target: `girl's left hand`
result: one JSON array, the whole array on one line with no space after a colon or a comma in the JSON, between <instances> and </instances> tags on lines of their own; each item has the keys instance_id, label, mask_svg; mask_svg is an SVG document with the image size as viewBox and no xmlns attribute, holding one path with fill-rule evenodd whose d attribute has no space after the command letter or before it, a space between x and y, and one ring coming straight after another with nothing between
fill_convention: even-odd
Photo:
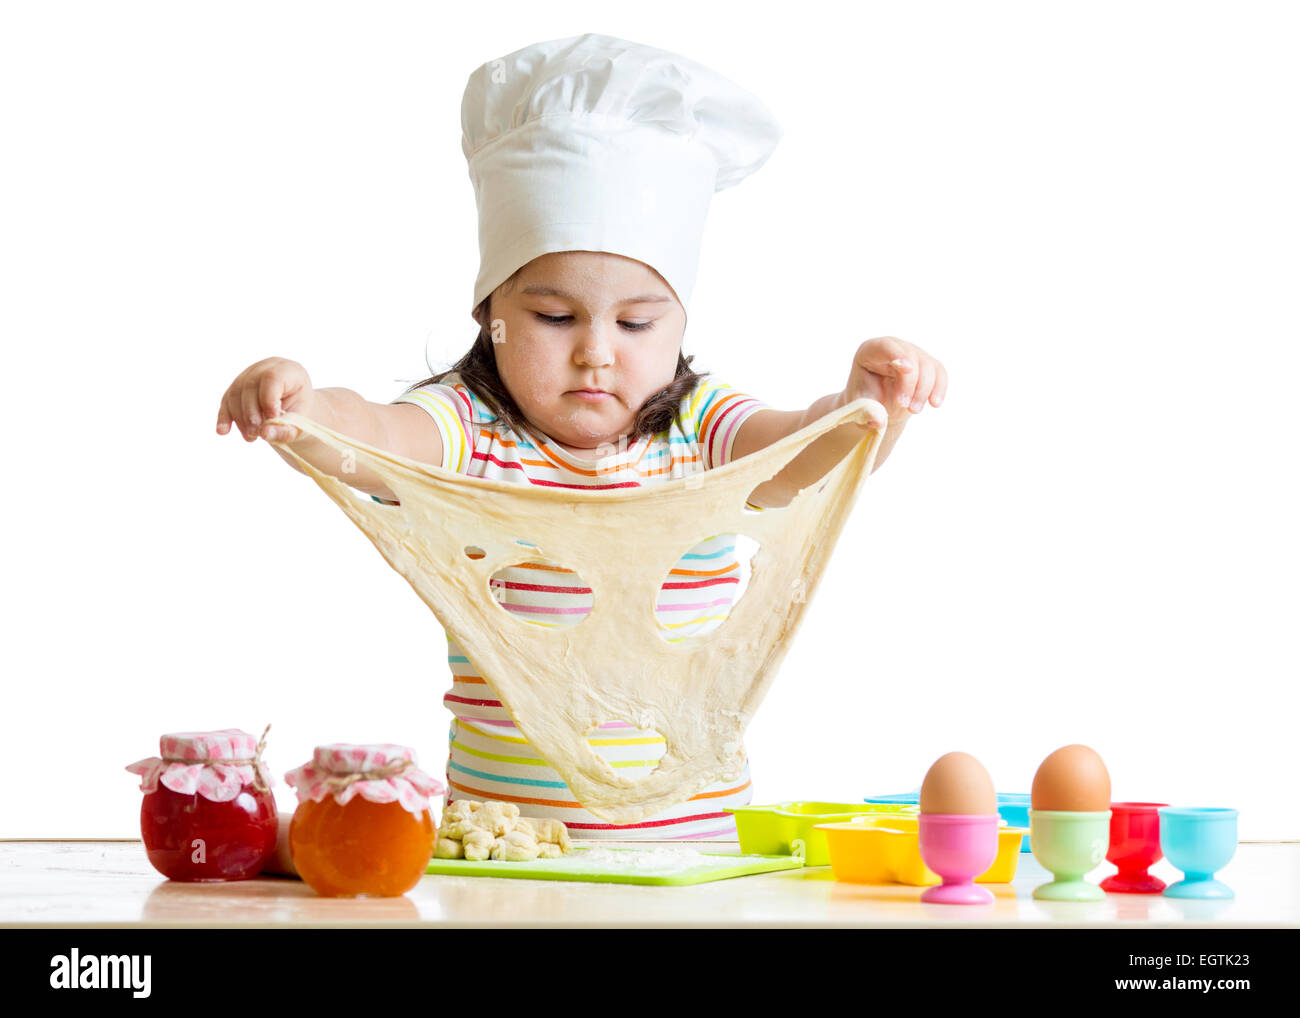
<instances>
[{"instance_id":1,"label":"girl's left hand","mask_svg":"<svg viewBox=\"0 0 1300 1018\"><path fill-rule=\"evenodd\" d=\"M946 396L947 374L941 362L915 345L892 337L879 337L864 342L856 351L848 382L844 391L846 402L865 397L877 400L885 406L891 421L921 412L927 402L937 408Z\"/></svg>"}]
</instances>

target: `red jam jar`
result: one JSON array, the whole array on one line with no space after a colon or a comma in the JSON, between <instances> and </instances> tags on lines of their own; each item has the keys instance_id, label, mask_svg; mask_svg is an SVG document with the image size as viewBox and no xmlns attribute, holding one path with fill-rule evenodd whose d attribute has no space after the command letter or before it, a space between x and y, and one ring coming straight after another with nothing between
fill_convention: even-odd
<instances>
[{"instance_id":1,"label":"red jam jar","mask_svg":"<svg viewBox=\"0 0 1300 1018\"><path fill-rule=\"evenodd\" d=\"M274 853L278 828L276 807L270 788L271 778L261 762L266 732L260 741L241 729L166 734L160 737L160 757L146 758L125 768L140 776L144 797L140 813L142 837L149 861L163 875L175 881L202 882L241 880L256 876Z\"/></svg>"},{"instance_id":2,"label":"red jam jar","mask_svg":"<svg viewBox=\"0 0 1300 1018\"><path fill-rule=\"evenodd\" d=\"M312 761L286 774L285 781L296 790L299 802L290 826L289 843L294 866L301 878L319 895L333 897L398 897L414 887L424 872L432 855L436 829L429 798L443 794L443 785L418 769L412 749L390 744L363 745L338 743L315 747Z\"/></svg>"}]
</instances>

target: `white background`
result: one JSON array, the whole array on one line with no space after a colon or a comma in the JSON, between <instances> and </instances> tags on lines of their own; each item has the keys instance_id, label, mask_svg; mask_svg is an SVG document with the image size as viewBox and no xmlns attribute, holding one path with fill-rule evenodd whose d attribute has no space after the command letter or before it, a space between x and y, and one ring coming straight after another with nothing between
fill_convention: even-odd
<instances>
[{"instance_id":1,"label":"white background","mask_svg":"<svg viewBox=\"0 0 1300 1018\"><path fill-rule=\"evenodd\" d=\"M439 369L468 349L476 331L468 313L477 262L474 201L460 148L460 91L476 66L534 41L596 31L657 45L706 63L763 98L787 132L767 167L714 201L684 348L717 377L788 410L840 389L861 340L895 334L941 357L952 376L948 401L913 420L887 464L869 481L812 608L747 736L756 803L795 798L846 800L913 789L940 754L962 748L983 760L1001 791L1027 791L1039 760L1065 742L1090 743L1109 763L1115 798L1239 807L1242 838L1298 838L1295 381L1298 365L1300 17L1294 5L1259 3L492 3L487 5L222 3L6 4L0 17L0 334L4 339L5 617L1 836L135 836L140 793L124 765L155 752L162 731L274 725L268 757L277 775L307 759L317 741L405 742L441 777L447 730L444 636L430 612L320 490L264 445L214 433L219 396L242 368L271 354L300 360L318 386L345 386L383 403L426 375L426 336Z\"/></svg>"}]
</instances>

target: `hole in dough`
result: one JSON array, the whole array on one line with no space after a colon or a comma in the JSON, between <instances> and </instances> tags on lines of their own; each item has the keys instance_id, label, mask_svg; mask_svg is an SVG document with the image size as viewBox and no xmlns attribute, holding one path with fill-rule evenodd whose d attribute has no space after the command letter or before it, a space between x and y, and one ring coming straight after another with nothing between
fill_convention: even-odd
<instances>
[{"instance_id":1,"label":"hole in dough","mask_svg":"<svg viewBox=\"0 0 1300 1018\"><path fill-rule=\"evenodd\" d=\"M757 515L761 513L775 513L787 508L792 496L788 493L783 494L775 492L770 489L764 490L766 485L770 483L771 479L755 487L747 496L743 511L750 515ZM764 501L777 503L781 504L764 505Z\"/></svg>"},{"instance_id":2,"label":"hole in dough","mask_svg":"<svg viewBox=\"0 0 1300 1018\"><path fill-rule=\"evenodd\" d=\"M621 778L640 780L653 774L667 750L666 740L659 732L649 728L643 728L623 719L613 719L588 728L585 737L593 752L611 766Z\"/></svg>"},{"instance_id":3,"label":"hole in dough","mask_svg":"<svg viewBox=\"0 0 1300 1018\"><path fill-rule=\"evenodd\" d=\"M765 501L772 504L763 507L762 512L769 512L786 508L799 492L784 490L776 487L768 488L783 471L797 465L809 449L805 449L772 477L758 485L749 493L744 511L749 514L756 514L760 511L751 508L749 504L762 505ZM829 473L848 455L849 449L839 459L827 465L825 470L817 476L808 480L800 492L816 485L816 494L820 494L829 482Z\"/></svg>"},{"instance_id":4,"label":"hole in dough","mask_svg":"<svg viewBox=\"0 0 1300 1018\"><path fill-rule=\"evenodd\" d=\"M592 590L576 572L550 560L540 559L516 563L497 570L489 580L490 593L498 605L510 616L521 621L550 628L577 626L590 614L593 603ZM535 546L517 539L516 544Z\"/></svg>"},{"instance_id":5,"label":"hole in dough","mask_svg":"<svg viewBox=\"0 0 1300 1018\"><path fill-rule=\"evenodd\" d=\"M479 560L486 557L486 552L482 547L475 545L466 545L464 548L465 555L472 560ZM519 539L514 539L514 543L529 547L537 547L534 543Z\"/></svg>"},{"instance_id":6,"label":"hole in dough","mask_svg":"<svg viewBox=\"0 0 1300 1018\"><path fill-rule=\"evenodd\" d=\"M752 574L751 562L759 547L759 543L745 535L720 534L690 548L673 567L661 586L655 612L660 637L671 643L712 632L728 618L746 589Z\"/></svg>"}]
</instances>

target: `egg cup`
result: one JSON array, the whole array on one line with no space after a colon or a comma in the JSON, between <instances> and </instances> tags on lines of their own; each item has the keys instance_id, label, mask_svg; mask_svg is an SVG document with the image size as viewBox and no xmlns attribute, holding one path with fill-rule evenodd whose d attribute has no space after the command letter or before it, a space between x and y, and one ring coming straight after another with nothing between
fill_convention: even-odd
<instances>
[{"instance_id":1,"label":"egg cup","mask_svg":"<svg viewBox=\"0 0 1300 1018\"><path fill-rule=\"evenodd\" d=\"M1105 878L1100 885L1103 891L1142 894L1160 893L1166 886L1164 881L1148 873L1148 868L1161 858L1159 807L1169 805L1165 803L1122 802L1111 804L1110 838L1106 859L1118 867L1119 872Z\"/></svg>"},{"instance_id":2,"label":"egg cup","mask_svg":"<svg viewBox=\"0 0 1300 1018\"><path fill-rule=\"evenodd\" d=\"M997 856L999 815L923 814L919 815L919 849L924 863L942 879L942 884L927 889L920 897L923 902L942 904L988 904L994 902L994 896L988 888L975 885L974 880L989 869Z\"/></svg>"},{"instance_id":3,"label":"egg cup","mask_svg":"<svg viewBox=\"0 0 1300 1018\"><path fill-rule=\"evenodd\" d=\"M1191 899L1229 899L1235 896L1232 889L1214 878L1214 874L1231 860L1237 845L1237 810L1222 808L1159 808L1161 849L1173 865L1184 872L1186 878L1164 889L1164 896Z\"/></svg>"},{"instance_id":4,"label":"egg cup","mask_svg":"<svg viewBox=\"0 0 1300 1018\"><path fill-rule=\"evenodd\" d=\"M1096 885L1085 881L1082 877L1103 862L1108 846L1111 811L1057 811L1037 810L1030 808L1029 813L1033 856L1057 878L1033 890L1034 899L1061 901L1091 901L1104 899L1104 892Z\"/></svg>"}]
</instances>

